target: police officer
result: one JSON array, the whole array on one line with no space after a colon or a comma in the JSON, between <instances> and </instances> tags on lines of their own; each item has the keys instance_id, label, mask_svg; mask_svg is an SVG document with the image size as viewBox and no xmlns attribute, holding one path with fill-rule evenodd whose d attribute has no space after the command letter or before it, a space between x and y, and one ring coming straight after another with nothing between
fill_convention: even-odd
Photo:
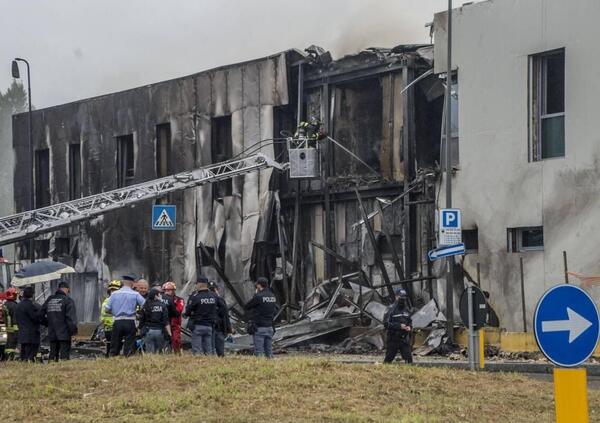
<instances>
[{"instance_id":1,"label":"police officer","mask_svg":"<svg viewBox=\"0 0 600 423\"><path fill-rule=\"evenodd\" d=\"M208 289L208 282L207 278L203 276L199 276L196 285L196 291L188 300L184 314L184 316L189 318L192 322L193 327L192 334L192 350L193 354L203 354L207 355L213 353L213 347L212 343L213 329L217 316L217 311L218 297Z\"/></svg>"},{"instance_id":2,"label":"police officer","mask_svg":"<svg viewBox=\"0 0 600 423\"><path fill-rule=\"evenodd\" d=\"M68 295L70 289L69 285L66 281L61 281L55 294L49 297L42 307L41 314L44 322L48 327L48 338L50 346L49 360L57 361L70 359L71 343L71 337L77 334L77 319L74 301Z\"/></svg>"},{"instance_id":3,"label":"police officer","mask_svg":"<svg viewBox=\"0 0 600 423\"><path fill-rule=\"evenodd\" d=\"M132 289L134 283L136 279L134 275L126 275L121 278L122 288L114 292L110 297L104 309L112 314L113 318L113 325L110 356L118 356L122 346L124 356L131 356L134 352L134 348L137 330L135 322L137 307L142 307L145 301L143 297L137 292Z\"/></svg>"},{"instance_id":4,"label":"police officer","mask_svg":"<svg viewBox=\"0 0 600 423\"><path fill-rule=\"evenodd\" d=\"M213 354L217 354L220 358L224 356L225 342L225 337L232 334L232 329L227 306L225 299L219 295L218 285L214 282L209 282L209 290L217 296L217 317L213 332Z\"/></svg>"},{"instance_id":5,"label":"police officer","mask_svg":"<svg viewBox=\"0 0 600 423\"><path fill-rule=\"evenodd\" d=\"M41 306L33 301L34 287L28 286L23 289L23 298L16 307L16 317L19 327L20 361L35 361L40 345L40 336Z\"/></svg>"},{"instance_id":6,"label":"police officer","mask_svg":"<svg viewBox=\"0 0 600 423\"><path fill-rule=\"evenodd\" d=\"M254 342L255 355L260 356L264 355L268 358L273 358L272 347L272 340L274 333L274 316L276 315L278 308L276 297L269 287L268 280L264 277L259 277L255 284L256 292L253 298L245 305L245 309L253 313L252 318L255 327L253 336Z\"/></svg>"},{"instance_id":7,"label":"police officer","mask_svg":"<svg viewBox=\"0 0 600 423\"><path fill-rule=\"evenodd\" d=\"M395 289L395 301L388 309L384 325L387 330L387 348L384 363L391 363L395 358L399 349L405 363L412 363L412 341L411 337L412 331L412 322L411 315L408 309L407 302L408 297L406 291L402 288Z\"/></svg>"},{"instance_id":8,"label":"police officer","mask_svg":"<svg viewBox=\"0 0 600 423\"><path fill-rule=\"evenodd\" d=\"M7 337L7 341L5 351L6 359L12 360L15 356L18 343L18 332L19 330L16 315L18 291L16 288L12 287L6 290L6 300L2 308L3 319L6 325Z\"/></svg>"},{"instance_id":9,"label":"police officer","mask_svg":"<svg viewBox=\"0 0 600 423\"><path fill-rule=\"evenodd\" d=\"M169 322L169 314L167 305L162 301L159 289L152 288L147 295L147 299L141 311L140 324L140 328L144 341L144 345L146 353L162 353L166 339L170 339L171 335L171 330Z\"/></svg>"}]
</instances>

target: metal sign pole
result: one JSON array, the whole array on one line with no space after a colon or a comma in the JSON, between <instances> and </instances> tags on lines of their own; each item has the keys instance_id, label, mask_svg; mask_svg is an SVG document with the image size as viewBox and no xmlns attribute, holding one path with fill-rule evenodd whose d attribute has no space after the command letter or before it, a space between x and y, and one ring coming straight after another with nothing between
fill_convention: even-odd
<instances>
[{"instance_id":1,"label":"metal sign pole","mask_svg":"<svg viewBox=\"0 0 600 423\"><path fill-rule=\"evenodd\" d=\"M161 234L161 281L163 284L166 280L165 269L165 231L162 231Z\"/></svg>"},{"instance_id":2,"label":"metal sign pole","mask_svg":"<svg viewBox=\"0 0 600 423\"><path fill-rule=\"evenodd\" d=\"M451 146L451 112L452 108L451 103L452 67L451 58L452 60L452 0L448 0L447 27L447 64L446 87L445 145L446 149L445 165L446 181L446 208L452 208L452 179ZM449 342L454 342L454 265L455 261L453 255L447 259L446 303L447 333Z\"/></svg>"},{"instance_id":3,"label":"metal sign pole","mask_svg":"<svg viewBox=\"0 0 600 423\"><path fill-rule=\"evenodd\" d=\"M473 313L473 292L470 283L467 288L468 306L468 351L469 367L471 371L475 371L474 339L473 322L474 318Z\"/></svg>"}]
</instances>

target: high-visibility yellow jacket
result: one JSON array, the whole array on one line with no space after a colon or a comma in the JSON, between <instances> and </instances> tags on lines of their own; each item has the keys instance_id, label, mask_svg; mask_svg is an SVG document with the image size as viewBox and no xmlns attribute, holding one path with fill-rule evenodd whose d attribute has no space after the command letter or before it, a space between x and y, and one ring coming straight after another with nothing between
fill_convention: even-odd
<instances>
[{"instance_id":1,"label":"high-visibility yellow jacket","mask_svg":"<svg viewBox=\"0 0 600 423\"><path fill-rule=\"evenodd\" d=\"M109 331L112 330L113 324L113 316L111 312L106 311L105 306L107 305L109 298L107 297L103 302L101 307L101 311L100 320L104 327L105 331Z\"/></svg>"},{"instance_id":2,"label":"high-visibility yellow jacket","mask_svg":"<svg viewBox=\"0 0 600 423\"><path fill-rule=\"evenodd\" d=\"M18 332L18 325L16 319L16 310L17 304L15 301L7 300L2 307L1 311L4 316L4 321L6 325L7 333L14 333Z\"/></svg>"}]
</instances>

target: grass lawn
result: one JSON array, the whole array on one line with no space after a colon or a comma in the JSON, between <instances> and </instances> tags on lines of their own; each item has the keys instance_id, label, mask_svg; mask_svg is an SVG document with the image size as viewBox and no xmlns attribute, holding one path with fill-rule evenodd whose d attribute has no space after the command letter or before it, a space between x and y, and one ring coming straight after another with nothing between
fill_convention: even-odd
<instances>
[{"instance_id":1,"label":"grass lawn","mask_svg":"<svg viewBox=\"0 0 600 423\"><path fill-rule=\"evenodd\" d=\"M459 370L418 368L400 365L340 364L324 359L286 358L269 361L247 357L231 357L224 359L183 355L89 361L80 360L46 365L11 363L0 365L0 403L2 407L2 421L69 422L116 421L247 422L333 421L422 422L554 422L552 384L513 374L473 373ZM591 421L600 421L600 391L589 391Z\"/></svg>"}]
</instances>

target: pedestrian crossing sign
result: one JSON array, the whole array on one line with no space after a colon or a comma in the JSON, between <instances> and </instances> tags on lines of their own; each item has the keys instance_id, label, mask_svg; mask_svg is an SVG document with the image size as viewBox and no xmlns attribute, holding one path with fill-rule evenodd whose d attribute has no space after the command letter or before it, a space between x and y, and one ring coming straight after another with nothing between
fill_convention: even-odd
<instances>
[{"instance_id":1,"label":"pedestrian crossing sign","mask_svg":"<svg viewBox=\"0 0 600 423\"><path fill-rule=\"evenodd\" d=\"M154 205L152 211L152 230L161 230L163 231L176 230L176 205Z\"/></svg>"}]
</instances>

